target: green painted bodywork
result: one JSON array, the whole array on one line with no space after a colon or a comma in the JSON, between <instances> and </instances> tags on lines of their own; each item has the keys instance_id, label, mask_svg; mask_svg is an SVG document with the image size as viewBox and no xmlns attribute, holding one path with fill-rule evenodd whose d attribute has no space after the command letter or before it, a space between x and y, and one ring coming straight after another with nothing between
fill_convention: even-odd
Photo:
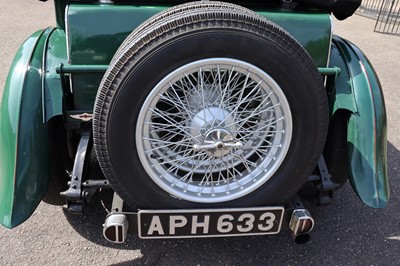
<instances>
[{"instance_id":1,"label":"green painted bodywork","mask_svg":"<svg viewBox=\"0 0 400 266\"><path fill-rule=\"evenodd\" d=\"M381 86L374 70L371 64L359 48L347 41L339 37L333 38L333 45L331 57L331 65L339 66L342 72L337 76L335 97L331 97L331 107L333 113L339 110L347 110L351 112L348 123L349 177L351 183L354 190L361 200L367 205L374 208L383 208L387 206L389 198L389 186L387 174L387 133L385 105Z\"/></svg>"},{"instance_id":2,"label":"green painted bodywork","mask_svg":"<svg viewBox=\"0 0 400 266\"><path fill-rule=\"evenodd\" d=\"M83 64L95 65L98 64L108 64L111 60L115 52L128 35L134 29L151 16L164 10L166 7L161 6L147 7L142 6L84 5L73 4L69 6L67 16L67 32L69 44L69 63L78 65ZM280 26L294 36L310 54L317 66L321 67L325 67L327 63L331 32L331 20L329 15L325 13L303 13L278 10L270 11L257 12L261 15ZM106 20L98 19L107 16Z\"/></svg>"},{"instance_id":3,"label":"green painted bodywork","mask_svg":"<svg viewBox=\"0 0 400 266\"><path fill-rule=\"evenodd\" d=\"M6 83L0 109L0 223L9 228L15 227L30 217L46 192L50 173L48 125L43 123L42 90L43 57L47 40L52 28L36 33L29 37L17 52Z\"/></svg>"},{"instance_id":4,"label":"green painted bodywork","mask_svg":"<svg viewBox=\"0 0 400 266\"><path fill-rule=\"evenodd\" d=\"M67 10L67 21L66 30L68 38L69 50L69 63L75 65L99 65L103 64L108 65L117 49L124 40L132 31L135 28L152 15L164 10L165 6L150 6L96 5L72 4ZM270 11L258 11L259 14L276 23L286 30L298 40L309 53L318 67L326 67L328 59L328 54L331 35L331 20L329 14L316 12L310 13L305 12L301 13L278 10ZM74 94L74 101L76 110L83 112L91 112L96 95L98 86L102 78L102 73L83 73L72 75ZM106 21L98 18L107 17Z\"/></svg>"},{"instance_id":5,"label":"green painted bodywork","mask_svg":"<svg viewBox=\"0 0 400 266\"><path fill-rule=\"evenodd\" d=\"M65 12L67 5L71 2L73 2L73 0L54 0L55 14L57 26L57 29L64 30L65 30Z\"/></svg>"},{"instance_id":6,"label":"green painted bodywork","mask_svg":"<svg viewBox=\"0 0 400 266\"><path fill-rule=\"evenodd\" d=\"M68 0L55 0L57 29L49 29L33 34L21 47L16 56L7 81L0 110L0 223L11 229L26 220L32 213L46 192L50 173L50 165L48 121L55 117L63 115L67 128L79 129L81 121L71 118L70 114L92 113L95 96L104 71L121 43L132 30L149 17L165 9L165 6L151 6L91 5L75 3L67 6ZM358 48L339 38L334 39L329 68L326 68L328 60L331 40L331 20L328 14L315 12L311 13L304 12L298 13L279 10L258 10L257 12L281 26L293 35L307 50L323 74L336 77L336 85L328 90L332 116L337 110L345 110L350 113L348 131L350 179L354 189L364 203L372 207L386 207L389 194L386 172L386 119L383 99L378 80L371 66ZM63 21L66 14L67 24Z\"/></svg>"},{"instance_id":7,"label":"green painted bodywork","mask_svg":"<svg viewBox=\"0 0 400 266\"><path fill-rule=\"evenodd\" d=\"M302 13L296 12L280 11L282 12L257 12L261 15L279 25L293 36L306 50L309 53L317 67L325 67L327 64L329 53L330 42L332 31L331 19L328 13L306 12Z\"/></svg>"},{"instance_id":8,"label":"green painted bodywork","mask_svg":"<svg viewBox=\"0 0 400 266\"><path fill-rule=\"evenodd\" d=\"M44 67L45 71L43 81L43 115L44 113L43 121L47 122L53 117L58 115L62 115L63 99L63 93L65 88L62 87L61 77L57 71L57 67L61 64L67 64L66 35L64 31L56 29L49 37L48 45L46 47L45 58L43 59L45 64Z\"/></svg>"}]
</instances>

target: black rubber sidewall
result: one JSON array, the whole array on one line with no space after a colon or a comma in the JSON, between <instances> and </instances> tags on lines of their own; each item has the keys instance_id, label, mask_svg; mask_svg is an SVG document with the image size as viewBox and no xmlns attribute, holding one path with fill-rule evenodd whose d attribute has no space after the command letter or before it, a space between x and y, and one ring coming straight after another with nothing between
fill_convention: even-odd
<instances>
[{"instance_id":1,"label":"black rubber sidewall","mask_svg":"<svg viewBox=\"0 0 400 266\"><path fill-rule=\"evenodd\" d=\"M219 29L190 32L182 36L171 39L155 47L150 47L141 59L133 63L129 72L121 83L110 104L110 110L107 123L107 143L111 164L118 179L117 186L122 190L132 194L132 198L139 200L139 205L148 208L165 208L239 206L251 206L277 204L287 200L304 181L308 174L304 171L304 167L309 165L315 155L315 141L320 139L321 129L319 113L320 109L319 98L316 92L315 82L310 81L310 68L304 68L304 62L293 56L293 47L288 43L278 43L252 33L234 30L223 30ZM144 101L150 92L160 80L177 68L194 61L214 57L221 57L238 59L254 65L262 69L276 81L284 92L291 108L293 123L293 132L289 151L281 166L270 180L251 194L229 202L214 204L197 204L172 197L153 182L144 169L137 154L135 139L137 118Z\"/></svg>"}]
</instances>

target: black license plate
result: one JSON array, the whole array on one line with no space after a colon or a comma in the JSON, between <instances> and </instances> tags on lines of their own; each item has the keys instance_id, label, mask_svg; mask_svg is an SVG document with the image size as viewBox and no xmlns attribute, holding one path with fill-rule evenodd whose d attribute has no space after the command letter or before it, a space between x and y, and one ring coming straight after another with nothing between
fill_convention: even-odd
<instances>
[{"instance_id":1,"label":"black license plate","mask_svg":"<svg viewBox=\"0 0 400 266\"><path fill-rule=\"evenodd\" d=\"M216 237L231 236L252 235L273 234L280 233L284 211L284 207L262 207L260 208L217 209L170 210L141 210L138 214L138 231L140 238L180 238L203 237Z\"/></svg>"}]
</instances>

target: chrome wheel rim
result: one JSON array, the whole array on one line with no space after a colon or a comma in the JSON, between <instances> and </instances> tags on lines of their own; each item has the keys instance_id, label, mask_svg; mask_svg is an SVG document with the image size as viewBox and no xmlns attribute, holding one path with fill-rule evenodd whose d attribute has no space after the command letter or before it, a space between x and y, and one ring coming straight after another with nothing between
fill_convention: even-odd
<instances>
[{"instance_id":1,"label":"chrome wheel rim","mask_svg":"<svg viewBox=\"0 0 400 266\"><path fill-rule=\"evenodd\" d=\"M268 181L278 169L284 160L290 145L292 134L292 118L289 104L281 88L267 73L255 66L239 60L227 58L210 58L189 63L175 70L159 82L148 95L141 108L136 125L136 143L138 155L143 166L148 175L156 184L173 197L199 203L215 203L229 201L248 195Z\"/></svg>"}]
</instances>

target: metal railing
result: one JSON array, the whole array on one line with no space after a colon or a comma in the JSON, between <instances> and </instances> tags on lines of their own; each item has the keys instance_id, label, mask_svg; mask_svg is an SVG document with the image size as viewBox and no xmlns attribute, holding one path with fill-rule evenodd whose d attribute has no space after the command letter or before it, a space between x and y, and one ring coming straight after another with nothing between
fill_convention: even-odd
<instances>
[{"instance_id":1,"label":"metal railing","mask_svg":"<svg viewBox=\"0 0 400 266\"><path fill-rule=\"evenodd\" d=\"M374 30L376 32L386 33L396 35L400 35L400 7L399 0L387 0L382 3L382 6L376 22L376 24Z\"/></svg>"},{"instance_id":2,"label":"metal railing","mask_svg":"<svg viewBox=\"0 0 400 266\"><path fill-rule=\"evenodd\" d=\"M357 9L356 14L371 18L376 19L378 18L380 9L382 5L382 3L386 0L363 0L361 6Z\"/></svg>"},{"instance_id":3,"label":"metal railing","mask_svg":"<svg viewBox=\"0 0 400 266\"><path fill-rule=\"evenodd\" d=\"M356 14L371 18L376 19L376 22L374 30L376 32L391 34L396 35L400 35L400 0L363 0L362 4L356 12Z\"/></svg>"}]
</instances>

